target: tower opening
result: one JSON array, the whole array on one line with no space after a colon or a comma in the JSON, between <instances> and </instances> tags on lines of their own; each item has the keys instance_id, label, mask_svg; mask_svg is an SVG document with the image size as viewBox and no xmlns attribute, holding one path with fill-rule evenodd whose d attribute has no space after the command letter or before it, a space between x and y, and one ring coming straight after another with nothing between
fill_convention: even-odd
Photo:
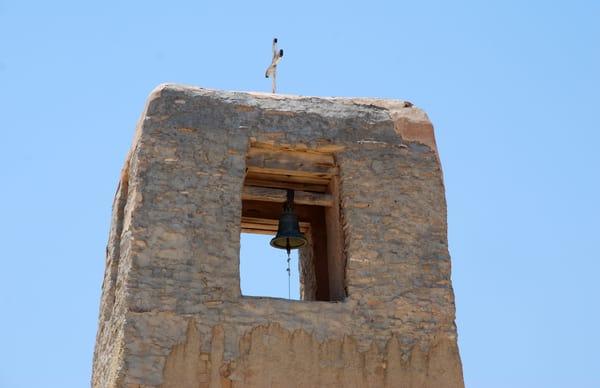
<instances>
[{"instance_id":1,"label":"tower opening","mask_svg":"<svg viewBox=\"0 0 600 388\"><path fill-rule=\"evenodd\" d=\"M241 227L242 233L274 235L277 231L278 222L288 190L294 190L294 211L299 220L300 230L308 240L307 244L298 250L299 299L309 301L341 301L346 297L344 252L339 204L339 196L338 169L332 154L278 149L256 143L250 148L246 161L246 174L242 195L242 212ZM285 261L285 252L272 249L267 243L264 249L271 249ZM252 259L254 265L259 265L259 257ZM265 275L262 280L267 283L272 280ZM249 270L245 262L241 270ZM249 253L244 251L244 262Z\"/></svg>"}]
</instances>

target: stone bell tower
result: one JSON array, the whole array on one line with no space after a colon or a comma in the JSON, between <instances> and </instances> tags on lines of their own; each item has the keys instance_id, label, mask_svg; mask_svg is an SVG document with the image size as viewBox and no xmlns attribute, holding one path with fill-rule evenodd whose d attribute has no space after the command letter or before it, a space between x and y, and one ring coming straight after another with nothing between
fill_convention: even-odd
<instances>
[{"instance_id":1,"label":"stone bell tower","mask_svg":"<svg viewBox=\"0 0 600 388\"><path fill-rule=\"evenodd\" d=\"M174 85L161 85L150 96L123 169L114 202L93 368L92 386L103 387L463 387L462 367L457 346L454 298L451 286L443 179L432 126L425 113L408 102L357 98L324 98L221 91ZM301 300L243 296L240 291L239 256L241 232L274 234L287 190L294 190L294 208L308 242L300 251Z\"/></svg>"}]
</instances>

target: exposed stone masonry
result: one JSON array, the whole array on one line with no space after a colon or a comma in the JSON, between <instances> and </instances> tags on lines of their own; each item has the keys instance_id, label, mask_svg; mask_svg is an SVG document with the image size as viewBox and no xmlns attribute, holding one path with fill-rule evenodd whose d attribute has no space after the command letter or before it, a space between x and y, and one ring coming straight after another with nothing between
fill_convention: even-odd
<instances>
[{"instance_id":1,"label":"exposed stone masonry","mask_svg":"<svg viewBox=\"0 0 600 388\"><path fill-rule=\"evenodd\" d=\"M456 339L454 298L450 280L450 259L447 248L446 211L443 180L432 127L425 113L406 102L369 99L320 98L219 91L173 85L160 85L151 95L137 128L116 195L108 246L92 381L93 387L463 387L462 370ZM291 301L273 298L241 297L239 279L239 253L241 202L247 149L254 143L285 149L334 153L339 169L339 195L346 264L345 277L348 295L343 302Z\"/></svg>"}]
</instances>

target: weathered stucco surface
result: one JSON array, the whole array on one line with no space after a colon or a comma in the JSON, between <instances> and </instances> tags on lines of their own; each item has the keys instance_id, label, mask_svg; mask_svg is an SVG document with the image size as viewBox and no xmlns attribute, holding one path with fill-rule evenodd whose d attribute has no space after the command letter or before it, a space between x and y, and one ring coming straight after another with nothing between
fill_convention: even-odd
<instances>
[{"instance_id":1,"label":"weathered stucco surface","mask_svg":"<svg viewBox=\"0 0 600 388\"><path fill-rule=\"evenodd\" d=\"M220 91L164 84L152 93L142 116L116 194L108 246L92 381L94 387L463 387L462 370L456 339L454 298L450 280L450 259L447 247L446 214L443 180L431 124L424 112L402 101L303 97ZM253 141L284 148L333 151L339 167L341 210L346 266L347 299L338 303L241 297L239 279L239 250L241 203L246 151Z\"/></svg>"}]
</instances>

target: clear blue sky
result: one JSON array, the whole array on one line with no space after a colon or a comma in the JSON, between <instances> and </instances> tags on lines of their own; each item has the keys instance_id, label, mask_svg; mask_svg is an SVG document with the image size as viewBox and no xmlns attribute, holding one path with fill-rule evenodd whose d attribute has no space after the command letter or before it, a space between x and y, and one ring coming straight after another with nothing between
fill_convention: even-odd
<instances>
[{"instance_id":1,"label":"clear blue sky","mask_svg":"<svg viewBox=\"0 0 600 388\"><path fill-rule=\"evenodd\" d=\"M445 176L460 348L467 387L600 387L600 225L600 117L600 3L595 1L498 1L282 2L28 1L0 0L0 314L0 387L83 387L89 385L111 204L122 164L147 95L158 83L175 82L214 88L269 91L270 83L264 78L272 37L277 36L285 53L278 76L281 93L310 95L367 96L406 99L425 109L434 123Z\"/></svg>"}]
</instances>

